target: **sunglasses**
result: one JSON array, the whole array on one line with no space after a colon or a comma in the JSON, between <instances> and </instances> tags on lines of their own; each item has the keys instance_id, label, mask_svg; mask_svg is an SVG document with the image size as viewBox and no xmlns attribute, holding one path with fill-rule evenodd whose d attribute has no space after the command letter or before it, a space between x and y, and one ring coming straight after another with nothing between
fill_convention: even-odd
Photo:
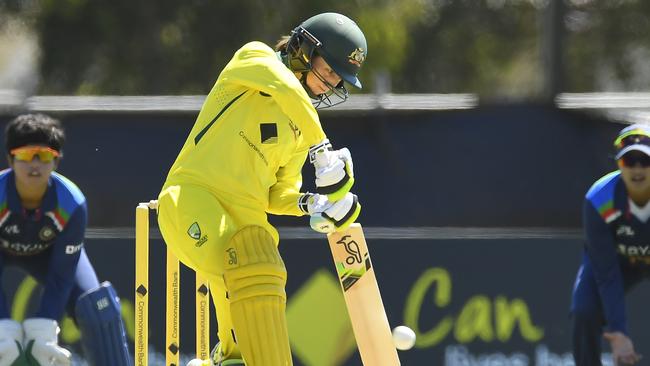
<instances>
[{"instance_id":1,"label":"sunglasses","mask_svg":"<svg viewBox=\"0 0 650 366\"><path fill-rule=\"evenodd\" d=\"M28 146L26 147L22 147L11 150L10 153L16 160L30 162L37 156L41 162L47 163L52 161L56 158L60 156L59 152L51 148L42 146Z\"/></svg>"},{"instance_id":2,"label":"sunglasses","mask_svg":"<svg viewBox=\"0 0 650 366\"><path fill-rule=\"evenodd\" d=\"M639 165L645 168L650 167L650 156L642 153L627 153L618 160L618 165L626 167L633 167Z\"/></svg>"}]
</instances>

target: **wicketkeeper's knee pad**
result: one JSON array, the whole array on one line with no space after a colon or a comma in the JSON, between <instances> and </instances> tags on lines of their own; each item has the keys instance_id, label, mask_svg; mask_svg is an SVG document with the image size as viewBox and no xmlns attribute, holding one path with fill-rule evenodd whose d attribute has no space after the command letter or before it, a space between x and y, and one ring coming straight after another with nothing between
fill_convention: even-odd
<instances>
[{"instance_id":1,"label":"wicketkeeper's knee pad","mask_svg":"<svg viewBox=\"0 0 650 366\"><path fill-rule=\"evenodd\" d=\"M242 229L234 235L226 251L224 277L230 303L231 318L234 326L235 339L247 366L285 366L292 365L285 314L286 302L285 284L287 276L286 269L272 237L263 227L249 226Z\"/></svg>"}]
</instances>

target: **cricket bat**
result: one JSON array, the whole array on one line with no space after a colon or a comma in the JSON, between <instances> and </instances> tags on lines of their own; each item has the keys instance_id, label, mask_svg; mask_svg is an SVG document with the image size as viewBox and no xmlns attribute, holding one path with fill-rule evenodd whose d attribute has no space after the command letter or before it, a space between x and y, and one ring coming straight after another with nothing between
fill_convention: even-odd
<instances>
[{"instance_id":1,"label":"cricket bat","mask_svg":"<svg viewBox=\"0 0 650 366\"><path fill-rule=\"evenodd\" d=\"M364 366L400 366L400 361L392 337L391 329L386 315L362 228L360 224L354 223L344 232L337 232L328 234L328 240L344 296L356 341L361 357Z\"/></svg>"}]
</instances>

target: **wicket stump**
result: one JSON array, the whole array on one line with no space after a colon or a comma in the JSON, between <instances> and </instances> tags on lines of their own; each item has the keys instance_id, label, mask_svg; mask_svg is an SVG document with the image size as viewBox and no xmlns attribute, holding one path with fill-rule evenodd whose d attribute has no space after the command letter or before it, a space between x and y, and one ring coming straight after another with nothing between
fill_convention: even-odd
<instances>
[{"instance_id":1,"label":"wicket stump","mask_svg":"<svg viewBox=\"0 0 650 366\"><path fill-rule=\"evenodd\" d=\"M136 253L135 300L136 304L135 315L135 366L148 366L148 331L149 281L149 209L156 210L158 202L154 200L143 203L139 203L136 209ZM179 261L170 251L166 249L166 321L165 325L166 333L166 344L165 365L170 366L178 366L180 355L179 325L180 295L180 280ZM207 280L196 272L195 304L196 310L196 357L203 360L208 359L210 351L209 318L209 288Z\"/></svg>"}]
</instances>

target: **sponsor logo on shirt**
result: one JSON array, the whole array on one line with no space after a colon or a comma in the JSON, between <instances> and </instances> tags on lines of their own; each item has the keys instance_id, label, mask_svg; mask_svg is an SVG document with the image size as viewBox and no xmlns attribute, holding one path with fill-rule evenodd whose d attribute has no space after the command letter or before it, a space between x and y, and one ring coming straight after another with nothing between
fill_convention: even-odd
<instances>
[{"instance_id":1,"label":"sponsor logo on shirt","mask_svg":"<svg viewBox=\"0 0 650 366\"><path fill-rule=\"evenodd\" d=\"M4 239L0 239L0 248L1 248L13 254L18 255L30 255L39 253L47 249L52 243L28 243L10 242Z\"/></svg>"},{"instance_id":2,"label":"sponsor logo on shirt","mask_svg":"<svg viewBox=\"0 0 650 366\"><path fill-rule=\"evenodd\" d=\"M289 121L289 125L294 134L294 138L297 140L301 135L301 132L299 128L290 120Z\"/></svg>"},{"instance_id":3,"label":"sponsor logo on shirt","mask_svg":"<svg viewBox=\"0 0 650 366\"><path fill-rule=\"evenodd\" d=\"M622 225L618 227L616 233L617 236L622 236L631 237L635 235L635 233L633 229L629 226L625 225Z\"/></svg>"},{"instance_id":4,"label":"sponsor logo on shirt","mask_svg":"<svg viewBox=\"0 0 650 366\"><path fill-rule=\"evenodd\" d=\"M262 144L278 144L278 138L277 123L260 123L260 135Z\"/></svg>"},{"instance_id":5,"label":"sponsor logo on shirt","mask_svg":"<svg viewBox=\"0 0 650 366\"><path fill-rule=\"evenodd\" d=\"M650 245L630 245L618 244L618 252L623 255L629 257L633 257L650 256Z\"/></svg>"},{"instance_id":6,"label":"sponsor logo on shirt","mask_svg":"<svg viewBox=\"0 0 650 366\"><path fill-rule=\"evenodd\" d=\"M239 134L242 138L254 152L256 152L266 165L268 166L268 162L265 156L254 143L252 143L250 139L247 137L243 131L239 131Z\"/></svg>"},{"instance_id":7,"label":"sponsor logo on shirt","mask_svg":"<svg viewBox=\"0 0 650 366\"><path fill-rule=\"evenodd\" d=\"M67 245L65 248L65 253L70 255L79 252L83 246L83 243L79 243L81 244L73 245Z\"/></svg>"},{"instance_id":8,"label":"sponsor logo on shirt","mask_svg":"<svg viewBox=\"0 0 650 366\"><path fill-rule=\"evenodd\" d=\"M14 224L12 225L10 225L4 228L4 232L7 234L14 235L20 234L20 231L18 225Z\"/></svg>"}]
</instances>

